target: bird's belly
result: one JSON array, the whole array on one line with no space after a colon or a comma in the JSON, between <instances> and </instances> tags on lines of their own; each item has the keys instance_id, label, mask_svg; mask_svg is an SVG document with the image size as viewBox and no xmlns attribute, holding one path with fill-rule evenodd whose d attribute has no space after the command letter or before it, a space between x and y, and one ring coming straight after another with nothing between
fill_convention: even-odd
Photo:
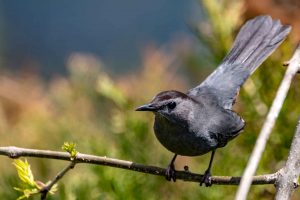
<instances>
[{"instance_id":1,"label":"bird's belly","mask_svg":"<svg viewBox=\"0 0 300 200\"><path fill-rule=\"evenodd\" d=\"M204 133L198 134L189 131L189 130L179 126L174 125L166 127L166 124L162 124L155 122L154 127L155 135L161 144L170 151L177 154L185 156L196 156L204 154L217 148L217 142L208 135Z\"/></svg>"}]
</instances>

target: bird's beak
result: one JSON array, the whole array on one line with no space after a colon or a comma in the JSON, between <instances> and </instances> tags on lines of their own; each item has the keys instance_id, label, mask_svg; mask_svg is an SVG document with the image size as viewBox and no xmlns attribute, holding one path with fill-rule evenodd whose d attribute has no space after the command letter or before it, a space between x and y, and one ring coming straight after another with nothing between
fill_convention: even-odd
<instances>
[{"instance_id":1,"label":"bird's beak","mask_svg":"<svg viewBox=\"0 0 300 200\"><path fill-rule=\"evenodd\" d=\"M141 106L137 108L136 107L136 111L156 111L157 109L157 107L150 103L148 104L146 104Z\"/></svg>"}]
</instances>

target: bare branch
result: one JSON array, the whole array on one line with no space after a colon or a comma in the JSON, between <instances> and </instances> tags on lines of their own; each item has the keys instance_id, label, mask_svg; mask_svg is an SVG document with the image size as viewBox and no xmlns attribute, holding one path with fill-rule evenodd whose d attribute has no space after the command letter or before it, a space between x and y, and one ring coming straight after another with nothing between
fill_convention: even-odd
<instances>
[{"instance_id":1,"label":"bare branch","mask_svg":"<svg viewBox=\"0 0 300 200\"><path fill-rule=\"evenodd\" d=\"M268 114L265 122L261 130L253 151L251 155L246 168L243 175L242 180L235 198L237 200L245 200L247 196L251 183L253 175L254 175L261 157L266 145L268 139L273 128L286 96L291 84L292 79L300 68L300 44L298 44L297 48L293 56L289 62L288 61L289 65L287 69L284 77L278 90L275 98L273 102L270 110Z\"/></svg>"},{"instance_id":2,"label":"bare branch","mask_svg":"<svg viewBox=\"0 0 300 200\"><path fill-rule=\"evenodd\" d=\"M279 173L278 180L276 184L277 191L275 199L280 200L282 200L289 199L296 187L298 187L298 180L300 173L300 119L299 119L296 131L293 140L289 154L289 156L285 166Z\"/></svg>"},{"instance_id":3,"label":"bare branch","mask_svg":"<svg viewBox=\"0 0 300 200\"><path fill-rule=\"evenodd\" d=\"M165 176L166 169L154 166L145 165L132 162L131 161L121 160L105 157L91 155L85 154L77 153L74 163L83 163L101 165L108 166L130 170L149 174L161 176ZM70 154L65 152L42 150L31 149L21 148L11 146L9 147L0 147L0 155L7 156L11 158L26 157L32 157L53 159L70 161ZM212 176L211 180L213 184L222 185L239 185L241 177L221 176ZM199 183L202 179L203 175L198 174L190 172L187 170L182 171L177 171L176 178L180 180ZM275 184L278 176L277 172L273 174L260 175L253 177L253 182L251 183L255 185L270 184Z\"/></svg>"},{"instance_id":4,"label":"bare branch","mask_svg":"<svg viewBox=\"0 0 300 200\"><path fill-rule=\"evenodd\" d=\"M47 199L46 198L48 193L55 184L70 170L74 168L76 163L75 163L73 159L69 164L68 166L67 166L55 176L56 177L52 180L40 190L41 196L41 200Z\"/></svg>"}]
</instances>

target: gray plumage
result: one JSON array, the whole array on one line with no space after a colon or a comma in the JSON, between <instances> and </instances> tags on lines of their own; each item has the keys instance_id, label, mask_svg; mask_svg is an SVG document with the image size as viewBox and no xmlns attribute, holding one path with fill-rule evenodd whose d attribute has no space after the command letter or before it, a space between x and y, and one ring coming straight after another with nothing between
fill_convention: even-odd
<instances>
[{"instance_id":1,"label":"gray plumage","mask_svg":"<svg viewBox=\"0 0 300 200\"><path fill-rule=\"evenodd\" d=\"M234 102L236 95L241 86L246 80L260 65L282 42L290 31L292 27L285 25L281 25L280 20L274 20L269 16L260 16L248 21L240 30L230 51L226 57L223 60L219 67L203 82L198 86L188 91L188 95L196 98L199 96L206 95L207 92L216 96L219 105L230 110Z\"/></svg>"},{"instance_id":2,"label":"gray plumage","mask_svg":"<svg viewBox=\"0 0 300 200\"><path fill-rule=\"evenodd\" d=\"M195 156L204 154L213 151L210 163L202 182L209 186L210 169L214 155L215 149L226 146L227 142L236 137L245 126L244 120L238 114L231 110L239 90L242 85L246 80L258 67L281 43L286 37L291 30L290 26L282 25L279 20L274 20L269 16L259 16L249 21L241 28L229 53L223 60L219 67L198 86L189 90L186 94L174 90L162 92L156 95L150 103L138 108L137 111L152 111L155 115L154 131L157 138L163 146L175 154L166 172L166 179L175 181L175 173L174 164L177 154L187 156Z\"/></svg>"}]
</instances>

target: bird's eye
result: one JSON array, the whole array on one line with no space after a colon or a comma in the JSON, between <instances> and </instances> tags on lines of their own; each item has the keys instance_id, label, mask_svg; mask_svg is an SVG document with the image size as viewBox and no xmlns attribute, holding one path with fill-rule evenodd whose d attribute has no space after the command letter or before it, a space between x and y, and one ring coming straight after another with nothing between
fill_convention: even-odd
<instances>
[{"instance_id":1,"label":"bird's eye","mask_svg":"<svg viewBox=\"0 0 300 200\"><path fill-rule=\"evenodd\" d=\"M174 109L176 106L176 102L171 102L167 104L167 107L170 109Z\"/></svg>"}]
</instances>

